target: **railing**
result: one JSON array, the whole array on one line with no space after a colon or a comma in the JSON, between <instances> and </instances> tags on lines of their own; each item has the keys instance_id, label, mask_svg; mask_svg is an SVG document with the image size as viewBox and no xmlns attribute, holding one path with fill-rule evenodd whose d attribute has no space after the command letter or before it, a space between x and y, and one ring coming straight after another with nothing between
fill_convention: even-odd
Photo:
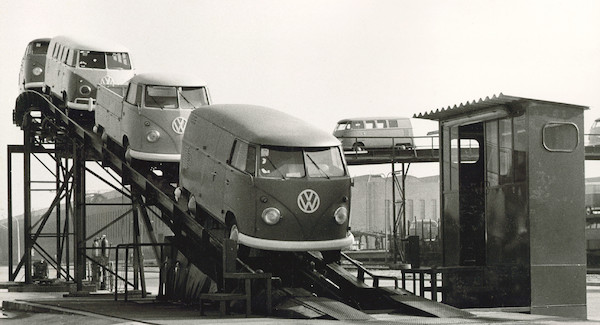
<instances>
[{"instance_id":1,"label":"railing","mask_svg":"<svg viewBox=\"0 0 600 325\"><path fill-rule=\"evenodd\" d=\"M142 243L138 244L120 244L116 246L115 261L115 273L116 273L114 285L114 300L117 301L118 299L118 280L123 278L124 284L124 300L127 301L128 299L128 285L135 286L128 281L129 257L129 249L132 248L134 249L149 246L155 247L158 246L160 247L160 258L159 265L161 265L159 272L159 281L163 281L163 272L164 272L162 263L165 260L164 255L164 247L172 245L169 243L159 243L155 244L149 243ZM125 273L124 277L118 276L119 250L121 249L125 249ZM163 295L163 283L160 283L158 295L159 297ZM142 296L145 297L146 292L144 286L142 286L143 290ZM141 264L140 267L144 267Z\"/></svg>"},{"instance_id":2,"label":"railing","mask_svg":"<svg viewBox=\"0 0 600 325\"><path fill-rule=\"evenodd\" d=\"M443 288L441 284L442 278L442 273L437 270L434 266L433 268L403 269L400 270L402 275L401 278L401 284L402 288L424 298L428 298L437 302L439 297L441 302ZM407 287L407 280L412 280L412 291L406 289ZM430 293L429 297L425 296L426 291ZM407 279L407 274L411 275L411 279ZM427 282L429 286L426 286Z\"/></svg>"},{"instance_id":3,"label":"railing","mask_svg":"<svg viewBox=\"0 0 600 325\"><path fill-rule=\"evenodd\" d=\"M349 256L342 252L341 256L348 261L357 268L357 279L364 283L365 281L365 274L369 275L373 281L373 287L379 287L380 280L390 280L394 281L394 286L397 290L398 284L399 279L394 276L387 276L377 275L365 268L357 261L349 257Z\"/></svg>"}]
</instances>

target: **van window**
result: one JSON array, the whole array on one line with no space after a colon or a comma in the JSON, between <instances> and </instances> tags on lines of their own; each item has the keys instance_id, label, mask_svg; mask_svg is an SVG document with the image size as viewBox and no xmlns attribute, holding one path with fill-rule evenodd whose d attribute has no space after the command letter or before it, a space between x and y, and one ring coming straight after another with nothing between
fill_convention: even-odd
<instances>
[{"instance_id":1,"label":"van window","mask_svg":"<svg viewBox=\"0 0 600 325\"><path fill-rule=\"evenodd\" d=\"M67 59L70 51L70 49L65 47L61 58L62 63L67 63Z\"/></svg>"},{"instance_id":2,"label":"van window","mask_svg":"<svg viewBox=\"0 0 600 325\"><path fill-rule=\"evenodd\" d=\"M145 100L145 104L147 107L170 108L177 108L178 106L177 101L178 95L176 87L170 86L151 86L146 86Z\"/></svg>"},{"instance_id":3,"label":"van window","mask_svg":"<svg viewBox=\"0 0 600 325\"><path fill-rule=\"evenodd\" d=\"M66 62L66 64L72 67L76 66L75 65L75 51L69 50L68 56Z\"/></svg>"},{"instance_id":4,"label":"van window","mask_svg":"<svg viewBox=\"0 0 600 325\"><path fill-rule=\"evenodd\" d=\"M60 60L60 56L61 58L63 48L62 44L59 44L55 57L59 62Z\"/></svg>"},{"instance_id":5,"label":"van window","mask_svg":"<svg viewBox=\"0 0 600 325\"><path fill-rule=\"evenodd\" d=\"M397 128L398 126L398 121L396 120L388 120L388 124L390 128Z\"/></svg>"},{"instance_id":6,"label":"van window","mask_svg":"<svg viewBox=\"0 0 600 325\"><path fill-rule=\"evenodd\" d=\"M299 148L275 147L261 147L260 154L260 161L259 176L267 178L277 178L281 179L294 178L300 178L305 176L302 150Z\"/></svg>"},{"instance_id":7,"label":"van window","mask_svg":"<svg viewBox=\"0 0 600 325\"><path fill-rule=\"evenodd\" d=\"M105 61L104 52L81 50L79 52L79 62L78 66L81 68L100 69L106 69Z\"/></svg>"},{"instance_id":8,"label":"van window","mask_svg":"<svg viewBox=\"0 0 600 325\"><path fill-rule=\"evenodd\" d=\"M107 54L106 52L107 62L107 68L110 69L119 69L123 70L123 69L127 70L131 69L131 66L129 58L128 53L118 52L108 52Z\"/></svg>"},{"instance_id":9,"label":"van window","mask_svg":"<svg viewBox=\"0 0 600 325\"><path fill-rule=\"evenodd\" d=\"M305 162L307 167L308 177L335 177L344 176L345 172L339 148L335 147L329 148L311 148L305 149L304 156L305 154Z\"/></svg>"},{"instance_id":10,"label":"van window","mask_svg":"<svg viewBox=\"0 0 600 325\"><path fill-rule=\"evenodd\" d=\"M141 94L142 90L142 86L132 83L131 82L128 88L128 91L126 99L127 102L134 105L139 105L140 103Z\"/></svg>"},{"instance_id":11,"label":"van window","mask_svg":"<svg viewBox=\"0 0 600 325\"><path fill-rule=\"evenodd\" d=\"M244 171L254 176L255 172L256 150L254 146L248 145L247 143L237 140L236 140L233 148L230 161L230 165L239 170Z\"/></svg>"},{"instance_id":12,"label":"van window","mask_svg":"<svg viewBox=\"0 0 600 325\"><path fill-rule=\"evenodd\" d=\"M49 43L47 42L35 42L33 45L32 50L32 54L46 54L47 52Z\"/></svg>"},{"instance_id":13,"label":"van window","mask_svg":"<svg viewBox=\"0 0 600 325\"><path fill-rule=\"evenodd\" d=\"M384 120L377 120L376 123L376 127L379 128L386 128L386 121Z\"/></svg>"},{"instance_id":14,"label":"van window","mask_svg":"<svg viewBox=\"0 0 600 325\"><path fill-rule=\"evenodd\" d=\"M342 122L338 124L336 128L336 131L340 131L344 130L349 129L351 128L351 124L347 122Z\"/></svg>"},{"instance_id":15,"label":"van window","mask_svg":"<svg viewBox=\"0 0 600 325\"><path fill-rule=\"evenodd\" d=\"M366 128L364 126L364 122L362 121L352 121L352 125L351 128L354 129L362 129Z\"/></svg>"},{"instance_id":16,"label":"van window","mask_svg":"<svg viewBox=\"0 0 600 325\"><path fill-rule=\"evenodd\" d=\"M57 56L59 48L59 44L55 43L53 49L52 56L55 60L57 57Z\"/></svg>"},{"instance_id":17,"label":"van window","mask_svg":"<svg viewBox=\"0 0 600 325\"><path fill-rule=\"evenodd\" d=\"M179 92L180 98L181 96L180 103L180 107L183 109L197 108L204 105L208 105L208 98L205 87L181 87Z\"/></svg>"},{"instance_id":18,"label":"van window","mask_svg":"<svg viewBox=\"0 0 600 325\"><path fill-rule=\"evenodd\" d=\"M370 120L369 120L365 122L365 129L372 129L376 127L375 122L376 121Z\"/></svg>"}]
</instances>

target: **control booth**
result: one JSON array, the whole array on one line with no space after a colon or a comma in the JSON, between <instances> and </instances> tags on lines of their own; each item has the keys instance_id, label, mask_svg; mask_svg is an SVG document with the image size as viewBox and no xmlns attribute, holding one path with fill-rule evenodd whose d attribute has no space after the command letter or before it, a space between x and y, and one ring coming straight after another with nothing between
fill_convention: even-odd
<instances>
[{"instance_id":1,"label":"control booth","mask_svg":"<svg viewBox=\"0 0 600 325\"><path fill-rule=\"evenodd\" d=\"M496 96L450 108L419 114L414 117L439 121L440 147L441 224L443 243L444 302L460 308L483 307L517 307L530 313L586 318L586 266L584 202L584 155L583 112L588 107L503 95ZM464 154L460 147L478 148L477 154Z\"/></svg>"}]
</instances>

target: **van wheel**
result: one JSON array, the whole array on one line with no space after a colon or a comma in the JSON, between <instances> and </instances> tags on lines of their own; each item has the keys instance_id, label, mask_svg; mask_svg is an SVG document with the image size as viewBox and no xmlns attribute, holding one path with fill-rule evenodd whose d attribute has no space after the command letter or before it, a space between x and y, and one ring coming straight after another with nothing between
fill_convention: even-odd
<instances>
[{"instance_id":1,"label":"van wheel","mask_svg":"<svg viewBox=\"0 0 600 325\"><path fill-rule=\"evenodd\" d=\"M362 151L366 150L364 148L364 144L362 143L354 143L352 147L353 150L356 151Z\"/></svg>"},{"instance_id":2,"label":"van wheel","mask_svg":"<svg viewBox=\"0 0 600 325\"><path fill-rule=\"evenodd\" d=\"M225 234L225 238L231 239L237 242L238 242L239 231L235 219L233 219L227 227L227 230ZM238 257L241 258L245 258L249 256L250 248L246 246L240 244L239 243L237 247L238 249Z\"/></svg>"}]
</instances>

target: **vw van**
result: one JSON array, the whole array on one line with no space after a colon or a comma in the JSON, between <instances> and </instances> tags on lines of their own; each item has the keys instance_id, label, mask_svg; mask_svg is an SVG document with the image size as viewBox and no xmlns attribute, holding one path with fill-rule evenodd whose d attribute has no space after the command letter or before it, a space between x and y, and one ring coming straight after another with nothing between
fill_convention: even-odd
<instances>
[{"instance_id":1,"label":"vw van","mask_svg":"<svg viewBox=\"0 0 600 325\"><path fill-rule=\"evenodd\" d=\"M362 117L358 118L343 119L339 121L333 133L341 142L344 150L352 150L359 151L371 149L384 149L396 147L402 149L408 149L414 147L412 126L409 118L401 117Z\"/></svg>"},{"instance_id":2,"label":"vw van","mask_svg":"<svg viewBox=\"0 0 600 325\"><path fill-rule=\"evenodd\" d=\"M94 130L102 134L105 141L109 137L125 150L125 157L127 161L143 161L156 163L178 163L180 159L182 137L187 124L188 117L192 111L210 104L210 99L205 81L194 76L169 73L145 73L134 76L126 86L99 86Z\"/></svg>"},{"instance_id":3,"label":"vw van","mask_svg":"<svg viewBox=\"0 0 600 325\"><path fill-rule=\"evenodd\" d=\"M183 138L182 158L180 165L180 187L190 209L199 218L207 214L227 228L226 236L245 246L264 250L283 251L337 251L352 244L354 239L349 229L350 190L351 182L339 141L333 136L314 127L299 119L270 108L248 105L211 105L191 113Z\"/></svg>"},{"instance_id":4,"label":"vw van","mask_svg":"<svg viewBox=\"0 0 600 325\"><path fill-rule=\"evenodd\" d=\"M19 76L19 87L21 92L29 89L36 90L41 90L44 83L44 76L46 55L50 39L48 38L42 38L33 40L27 45L21 64Z\"/></svg>"},{"instance_id":5,"label":"vw van","mask_svg":"<svg viewBox=\"0 0 600 325\"><path fill-rule=\"evenodd\" d=\"M109 40L91 39L79 39L74 37L58 36L50 40L46 57L46 67L43 91L57 99L63 103L72 117L82 121L90 120L93 116L93 111L96 105L97 85L103 85L109 86L116 85L123 85L136 74L127 48Z\"/></svg>"}]
</instances>

